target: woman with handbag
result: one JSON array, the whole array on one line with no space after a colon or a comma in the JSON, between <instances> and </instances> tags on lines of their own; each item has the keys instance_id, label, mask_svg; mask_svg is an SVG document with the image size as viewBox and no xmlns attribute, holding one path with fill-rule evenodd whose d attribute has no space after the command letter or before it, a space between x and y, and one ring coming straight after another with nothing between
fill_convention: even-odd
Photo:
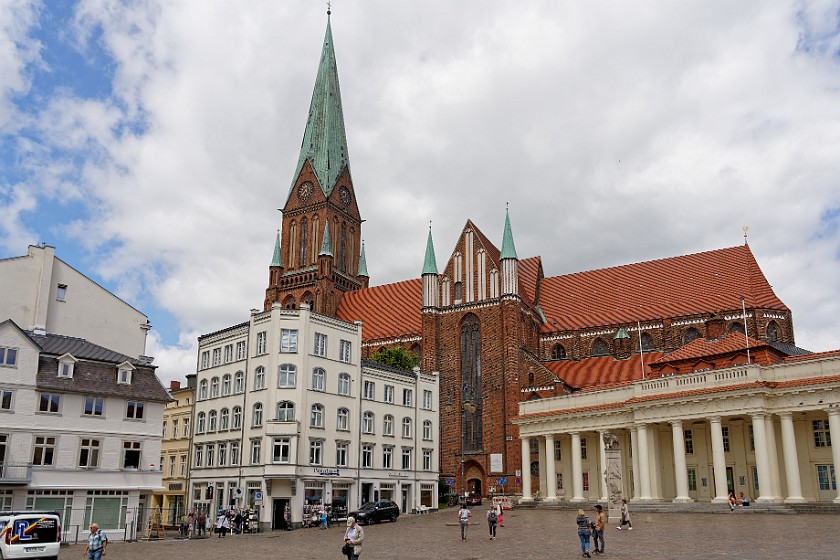
<instances>
[{"instance_id":1,"label":"woman with handbag","mask_svg":"<svg viewBox=\"0 0 840 560\"><path fill-rule=\"evenodd\" d=\"M576 520L577 530L580 541L582 553L583 557L592 558L589 551L590 547L591 530L593 525L582 509L579 509Z\"/></svg>"},{"instance_id":2,"label":"woman with handbag","mask_svg":"<svg viewBox=\"0 0 840 560\"><path fill-rule=\"evenodd\" d=\"M347 529L344 536L344 544L342 548L342 554L345 554L349 560L358 560L361 550L364 534L362 527L358 525L355 518L351 516L347 518Z\"/></svg>"}]
</instances>

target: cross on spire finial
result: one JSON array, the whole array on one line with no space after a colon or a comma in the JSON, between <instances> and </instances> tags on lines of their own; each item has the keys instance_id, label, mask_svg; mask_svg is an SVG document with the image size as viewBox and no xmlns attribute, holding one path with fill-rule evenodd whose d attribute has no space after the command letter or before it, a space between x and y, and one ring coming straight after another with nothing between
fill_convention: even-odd
<instances>
[{"instance_id":1,"label":"cross on spire finial","mask_svg":"<svg viewBox=\"0 0 840 560\"><path fill-rule=\"evenodd\" d=\"M327 14L328 16L331 15L331 2L328 1L327 3L328 11L327 9Z\"/></svg>"},{"instance_id":2,"label":"cross on spire finial","mask_svg":"<svg viewBox=\"0 0 840 560\"><path fill-rule=\"evenodd\" d=\"M431 232L432 226L432 220L429 220L429 229Z\"/></svg>"}]
</instances>

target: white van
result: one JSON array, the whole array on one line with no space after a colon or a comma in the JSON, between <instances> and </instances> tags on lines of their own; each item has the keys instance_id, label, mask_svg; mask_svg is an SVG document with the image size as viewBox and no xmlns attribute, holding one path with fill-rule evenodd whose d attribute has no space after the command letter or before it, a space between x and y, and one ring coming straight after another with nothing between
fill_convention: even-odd
<instances>
[{"instance_id":1,"label":"white van","mask_svg":"<svg viewBox=\"0 0 840 560\"><path fill-rule=\"evenodd\" d=\"M60 518L56 513L50 512L20 511L0 512L0 559L4 560L25 559L37 559L44 558L57 560L61 541L61 533Z\"/></svg>"}]
</instances>

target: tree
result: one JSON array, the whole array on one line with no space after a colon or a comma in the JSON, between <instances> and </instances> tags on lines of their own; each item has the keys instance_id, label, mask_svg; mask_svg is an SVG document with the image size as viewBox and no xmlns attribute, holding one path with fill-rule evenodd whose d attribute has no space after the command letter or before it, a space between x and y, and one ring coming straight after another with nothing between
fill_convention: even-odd
<instances>
[{"instance_id":1,"label":"tree","mask_svg":"<svg viewBox=\"0 0 840 560\"><path fill-rule=\"evenodd\" d=\"M372 360L383 365L407 371L411 371L419 362L418 356L401 346L387 347L381 349L371 356Z\"/></svg>"}]
</instances>

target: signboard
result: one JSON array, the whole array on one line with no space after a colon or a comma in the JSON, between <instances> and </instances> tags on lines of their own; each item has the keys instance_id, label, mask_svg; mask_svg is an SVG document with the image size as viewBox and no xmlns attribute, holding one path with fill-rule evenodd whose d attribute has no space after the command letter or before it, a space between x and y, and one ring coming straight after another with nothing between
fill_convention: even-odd
<instances>
[{"instance_id":1,"label":"signboard","mask_svg":"<svg viewBox=\"0 0 840 560\"><path fill-rule=\"evenodd\" d=\"M500 473L504 472L502 454L500 453L491 453L490 456L490 472Z\"/></svg>"},{"instance_id":2,"label":"signboard","mask_svg":"<svg viewBox=\"0 0 840 560\"><path fill-rule=\"evenodd\" d=\"M450 486L454 486L455 484L455 478L449 477L450 478L446 478L446 484Z\"/></svg>"},{"instance_id":3,"label":"signboard","mask_svg":"<svg viewBox=\"0 0 840 560\"><path fill-rule=\"evenodd\" d=\"M497 479L497 485L506 485L507 483L507 478L505 477L501 477Z\"/></svg>"},{"instance_id":4,"label":"signboard","mask_svg":"<svg viewBox=\"0 0 840 560\"><path fill-rule=\"evenodd\" d=\"M263 498L263 492L261 491L256 491L254 494L254 499L257 500L262 500Z\"/></svg>"}]
</instances>

